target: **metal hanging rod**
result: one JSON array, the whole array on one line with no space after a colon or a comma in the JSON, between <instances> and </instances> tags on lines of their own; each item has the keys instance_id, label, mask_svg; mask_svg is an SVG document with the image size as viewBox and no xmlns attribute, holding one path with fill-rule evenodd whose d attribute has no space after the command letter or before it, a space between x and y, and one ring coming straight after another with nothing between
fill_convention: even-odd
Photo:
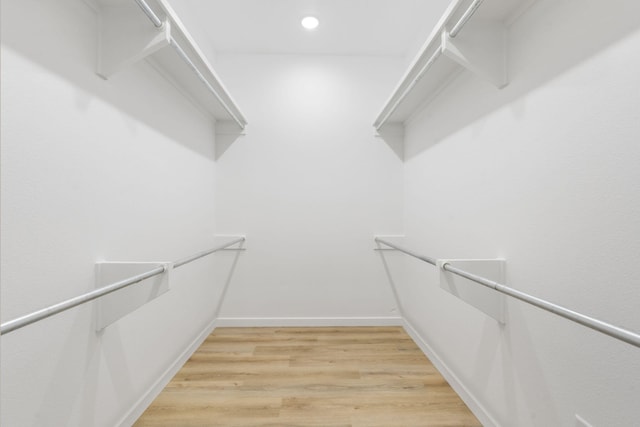
<instances>
[{"instance_id":1,"label":"metal hanging rod","mask_svg":"<svg viewBox=\"0 0 640 427\"><path fill-rule=\"evenodd\" d=\"M240 237L231 241L213 248L197 253L193 255L174 262L172 267L177 268L184 265L206 256L218 251L224 250L225 249L236 244L244 242L246 240L245 237Z\"/></svg>"},{"instance_id":2,"label":"metal hanging rod","mask_svg":"<svg viewBox=\"0 0 640 427\"><path fill-rule=\"evenodd\" d=\"M164 273L166 270L164 266L160 266L151 270L78 296L50 306L21 317L6 322L0 325L0 335L4 335L11 332L72 308L124 288L140 282L144 280ZM224 250L231 246L245 241L245 237L240 237L224 244L183 259L173 263L173 267L176 268L218 251Z\"/></svg>"},{"instance_id":3,"label":"metal hanging rod","mask_svg":"<svg viewBox=\"0 0 640 427\"><path fill-rule=\"evenodd\" d=\"M241 129L245 128L244 123L238 119L218 93L212 86L189 57L184 50L172 36L170 39L170 43L184 62L192 69L200 80L204 83L207 88L215 97L225 110L232 118ZM134 0L146 15L156 28L163 28L163 23L155 12L151 8L145 0Z\"/></svg>"},{"instance_id":4,"label":"metal hanging rod","mask_svg":"<svg viewBox=\"0 0 640 427\"><path fill-rule=\"evenodd\" d=\"M389 247L404 253L421 260L430 264L437 267L437 260L433 258L418 254L412 251L400 246L377 237L374 239L376 243L381 243Z\"/></svg>"},{"instance_id":5,"label":"metal hanging rod","mask_svg":"<svg viewBox=\"0 0 640 427\"><path fill-rule=\"evenodd\" d=\"M468 8L449 33L449 37L455 38L460 31L477 10L481 4L482 4L483 0L474 0Z\"/></svg>"},{"instance_id":6,"label":"metal hanging rod","mask_svg":"<svg viewBox=\"0 0 640 427\"><path fill-rule=\"evenodd\" d=\"M163 25L162 21L160 19L150 7L144 0L134 0L136 3L142 10L157 28L161 28Z\"/></svg>"},{"instance_id":7,"label":"metal hanging rod","mask_svg":"<svg viewBox=\"0 0 640 427\"><path fill-rule=\"evenodd\" d=\"M443 52L441 42L436 50L417 74L409 85L405 89L377 126L375 131L379 131L384 125L389 118L396 110L413 88L415 86ZM483 1L484 0L474 0L449 33L449 37L455 38L464 26L477 10Z\"/></svg>"},{"instance_id":8,"label":"metal hanging rod","mask_svg":"<svg viewBox=\"0 0 640 427\"><path fill-rule=\"evenodd\" d=\"M64 301L4 323L0 325L0 335L6 335L6 334L31 324L49 317L108 294L137 283L165 272L165 267L161 266L154 269L98 289Z\"/></svg>"},{"instance_id":9,"label":"metal hanging rod","mask_svg":"<svg viewBox=\"0 0 640 427\"><path fill-rule=\"evenodd\" d=\"M624 329L597 319L574 311L531 295L525 293L496 282L468 272L464 270L454 267L445 262L441 267L445 270L462 277L542 309L617 339L640 348L640 334ZM431 264L436 265L435 259L421 255L379 238L375 238L375 241Z\"/></svg>"}]
</instances>

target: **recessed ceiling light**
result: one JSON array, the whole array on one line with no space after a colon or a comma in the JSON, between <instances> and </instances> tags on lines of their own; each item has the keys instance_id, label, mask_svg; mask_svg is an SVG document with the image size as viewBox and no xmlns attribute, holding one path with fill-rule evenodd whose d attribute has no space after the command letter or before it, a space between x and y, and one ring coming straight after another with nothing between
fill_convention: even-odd
<instances>
[{"instance_id":1,"label":"recessed ceiling light","mask_svg":"<svg viewBox=\"0 0 640 427\"><path fill-rule=\"evenodd\" d=\"M307 16L302 19L301 24L305 29L309 30L313 30L317 28L319 24L319 20L316 17L312 16Z\"/></svg>"}]
</instances>

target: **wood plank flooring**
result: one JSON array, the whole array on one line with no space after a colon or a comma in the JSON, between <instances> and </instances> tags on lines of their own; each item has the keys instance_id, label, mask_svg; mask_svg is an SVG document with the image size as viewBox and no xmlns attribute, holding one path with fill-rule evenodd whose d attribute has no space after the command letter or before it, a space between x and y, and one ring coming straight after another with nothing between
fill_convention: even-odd
<instances>
[{"instance_id":1,"label":"wood plank flooring","mask_svg":"<svg viewBox=\"0 0 640 427\"><path fill-rule=\"evenodd\" d=\"M482 426L401 327L332 327L328 328L218 328L206 340L136 423L135 427L156 426L226 426L321 426L325 427L460 426Z\"/></svg>"}]
</instances>

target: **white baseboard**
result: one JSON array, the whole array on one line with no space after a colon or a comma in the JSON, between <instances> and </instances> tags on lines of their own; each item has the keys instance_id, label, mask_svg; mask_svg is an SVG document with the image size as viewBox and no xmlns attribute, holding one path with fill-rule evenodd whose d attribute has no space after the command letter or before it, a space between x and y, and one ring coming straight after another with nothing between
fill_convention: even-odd
<instances>
[{"instance_id":1,"label":"white baseboard","mask_svg":"<svg viewBox=\"0 0 640 427\"><path fill-rule=\"evenodd\" d=\"M339 317L294 317L272 318L242 318L231 317L227 318L218 318L217 327L301 327L346 326L402 326L402 317L347 317L343 318Z\"/></svg>"},{"instance_id":2,"label":"white baseboard","mask_svg":"<svg viewBox=\"0 0 640 427\"><path fill-rule=\"evenodd\" d=\"M212 322L207 325L180 355L150 387L147 391L133 406L116 425L119 427L131 427L147 408L162 391L170 381L186 362L218 325L218 321L214 319Z\"/></svg>"},{"instance_id":3,"label":"white baseboard","mask_svg":"<svg viewBox=\"0 0 640 427\"><path fill-rule=\"evenodd\" d=\"M500 427L500 425L490 414L485 408L460 380L457 376L439 356L433 349L420 335L408 320L404 317L403 322L403 327L427 357L469 408L482 424L484 427Z\"/></svg>"}]
</instances>

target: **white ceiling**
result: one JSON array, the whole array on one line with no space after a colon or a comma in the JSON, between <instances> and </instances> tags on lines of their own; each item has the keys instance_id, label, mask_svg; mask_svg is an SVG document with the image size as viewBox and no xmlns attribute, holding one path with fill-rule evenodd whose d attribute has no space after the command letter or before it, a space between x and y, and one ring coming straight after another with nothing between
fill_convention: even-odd
<instances>
[{"instance_id":1,"label":"white ceiling","mask_svg":"<svg viewBox=\"0 0 640 427\"><path fill-rule=\"evenodd\" d=\"M294 54L381 55L412 56L426 39L451 0L169 0L188 28L197 27L195 33L207 38L207 42L216 52ZM310 32L301 28L300 19L307 15L314 15L320 19L320 28Z\"/></svg>"}]
</instances>

